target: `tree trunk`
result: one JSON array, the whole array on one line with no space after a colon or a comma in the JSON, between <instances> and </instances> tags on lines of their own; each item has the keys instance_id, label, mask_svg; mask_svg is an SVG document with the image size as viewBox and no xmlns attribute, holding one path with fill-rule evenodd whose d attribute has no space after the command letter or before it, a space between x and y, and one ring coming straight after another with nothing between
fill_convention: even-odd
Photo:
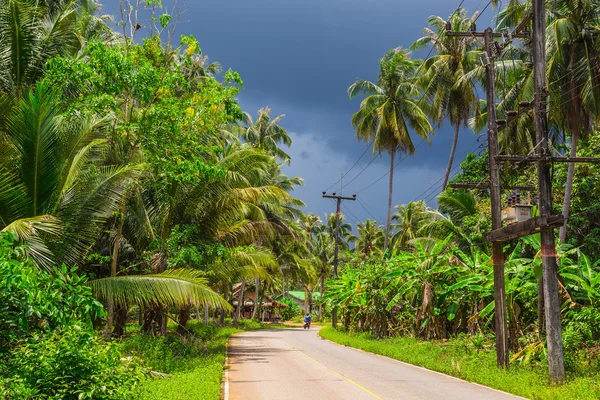
<instances>
[{"instance_id":1,"label":"tree trunk","mask_svg":"<svg viewBox=\"0 0 600 400\"><path fill-rule=\"evenodd\" d=\"M110 277L116 277L118 270L118 258L124 223L124 216L126 204L126 199L123 199L119 208L119 221L111 256L111 264ZM105 337L109 337L113 326L115 307L112 297L109 297L107 301L107 312L106 325L104 333Z\"/></svg>"},{"instance_id":2,"label":"tree trunk","mask_svg":"<svg viewBox=\"0 0 600 400\"><path fill-rule=\"evenodd\" d=\"M562 213L565 219L564 223L559 232L559 240L561 244L566 242L568 221L573 185L576 163L569 163L568 166L567 180L565 190ZM576 125L573 130L571 140L570 157L576 157L577 145L580 133L580 129L579 125Z\"/></svg>"},{"instance_id":3,"label":"tree trunk","mask_svg":"<svg viewBox=\"0 0 600 400\"><path fill-rule=\"evenodd\" d=\"M234 313L234 318L233 323L237 323L240 317L240 313L243 308L244 294L245 287L246 283L246 279L243 279L240 288L240 292L238 296L238 303L235 314Z\"/></svg>"},{"instance_id":4,"label":"tree trunk","mask_svg":"<svg viewBox=\"0 0 600 400\"><path fill-rule=\"evenodd\" d=\"M454 158L458 140L460 127L460 123L456 122L453 140L449 158L442 187L442 192L446 189L449 179L452 168Z\"/></svg>"},{"instance_id":5,"label":"tree trunk","mask_svg":"<svg viewBox=\"0 0 600 400\"><path fill-rule=\"evenodd\" d=\"M255 278L255 302L253 310L251 319L257 319L260 306L259 302L260 290L260 280L257 276L257 278Z\"/></svg>"},{"instance_id":6,"label":"tree trunk","mask_svg":"<svg viewBox=\"0 0 600 400\"><path fill-rule=\"evenodd\" d=\"M186 327L188 321L189 321L191 314L191 305L189 305L179 309L178 324L177 331L180 335L184 335L189 332L188 331Z\"/></svg>"},{"instance_id":7,"label":"tree trunk","mask_svg":"<svg viewBox=\"0 0 600 400\"><path fill-rule=\"evenodd\" d=\"M121 337L125 334L127 319L127 315L128 309L125 305L115 308L115 312L114 325L113 336L117 337Z\"/></svg>"},{"instance_id":8,"label":"tree trunk","mask_svg":"<svg viewBox=\"0 0 600 400\"><path fill-rule=\"evenodd\" d=\"M320 288L321 292L320 296L320 300L322 300L323 295L324 291L324 275L321 275L320 284ZM318 320L321 321L322 319L322 301L319 302Z\"/></svg>"},{"instance_id":9,"label":"tree trunk","mask_svg":"<svg viewBox=\"0 0 600 400\"><path fill-rule=\"evenodd\" d=\"M208 304L204 304L204 325L208 325L209 323L209 311Z\"/></svg>"},{"instance_id":10,"label":"tree trunk","mask_svg":"<svg viewBox=\"0 0 600 400\"><path fill-rule=\"evenodd\" d=\"M394 170L395 148L395 144L390 152L390 171L388 201L388 209L386 223L386 229L384 243L384 253L388 250L389 238L390 231L392 210L393 196L393 178Z\"/></svg>"}]
</instances>

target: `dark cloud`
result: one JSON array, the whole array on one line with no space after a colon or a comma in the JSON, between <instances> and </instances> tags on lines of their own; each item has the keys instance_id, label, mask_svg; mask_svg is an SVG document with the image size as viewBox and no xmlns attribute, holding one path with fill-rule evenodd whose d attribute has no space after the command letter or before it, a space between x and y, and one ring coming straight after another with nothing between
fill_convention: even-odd
<instances>
[{"instance_id":1,"label":"dark cloud","mask_svg":"<svg viewBox=\"0 0 600 400\"><path fill-rule=\"evenodd\" d=\"M376 80L379 60L389 49L400 46L407 48L421 35L429 15L448 16L458 6L459 0L302 0L220 0L214 2L188 1L178 29L179 33L194 35L201 43L204 53L227 68L239 71L247 86L239 98L243 108L253 114L261 107L270 106L275 114L287 114L282 124L294 134L295 142L289 153L294 157L288 172L305 178L305 186L295 193L308 203L308 210L322 215L332 207L319 196L321 191L339 179L364 151L366 143L356 141L350 120L359 105L359 100L348 100L347 89L357 78ZM422 144L414 156L403 161L396 171L394 202L403 203L413 200L440 179L446 164L452 138L452 128L446 124L437 130L431 146ZM387 200L387 177L360 194L367 212L358 202L347 205L358 218L363 219L373 215L383 222ZM388 171L389 159L385 156L377 160L343 191L358 191L374 182ZM476 149L475 135L468 131L463 131L457 152L457 161L461 160L468 150ZM350 180L366 166L372 156L368 153L346 178ZM116 0L113 4L106 4L105 11L116 15ZM479 23L490 20L492 11L490 7ZM478 1L466 0L463 7L474 8ZM415 57L426 57L427 51L420 51Z\"/></svg>"}]
</instances>

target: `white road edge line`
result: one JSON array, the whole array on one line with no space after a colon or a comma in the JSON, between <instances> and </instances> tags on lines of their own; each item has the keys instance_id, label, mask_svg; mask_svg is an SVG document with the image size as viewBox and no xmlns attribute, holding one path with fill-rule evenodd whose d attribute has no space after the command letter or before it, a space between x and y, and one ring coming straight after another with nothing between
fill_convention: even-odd
<instances>
[{"instance_id":1,"label":"white road edge line","mask_svg":"<svg viewBox=\"0 0 600 400\"><path fill-rule=\"evenodd\" d=\"M382 355L360 349L345 345L340 344L328 339L321 337L323 336L317 335L322 339L337 345L345 347L353 350L372 355L390 360L407 366L412 367L450 378L461 382L470 384L507 395L514 396L515 398L527 400L527 398L523 397L487 386L474 382L469 381L450 375L446 374L433 370L420 366L412 364L406 362Z\"/></svg>"}]
</instances>

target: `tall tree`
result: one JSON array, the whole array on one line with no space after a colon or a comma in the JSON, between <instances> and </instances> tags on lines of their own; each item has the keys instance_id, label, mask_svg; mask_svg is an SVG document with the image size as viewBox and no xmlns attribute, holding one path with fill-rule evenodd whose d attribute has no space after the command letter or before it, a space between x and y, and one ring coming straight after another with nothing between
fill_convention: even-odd
<instances>
[{"instance_id":1,"label":"tall tree","mask_svg":"<svg viewBox=\"0 0 600 400\"><path fill-rule=\"evenodd\" d=\"M421 229L428 218L426 203L422 200L416 202L412 202L406 205L402 205L396 206L396 213L392 216L393 226L395 232L392 238L394 248L399 249L405 249L409 247L409 242L414 239L421 236Z\"/></svg>"},{"instance_id":2,"label":"tall tree","mask_svg":"<svg viewBox=\"0 0 600 400\"><path fill-rule=\"evenodd\" d=\"M371 256L378 257L380 256L383 248L384 232L381 225L377 225L377 222L368 219L364 222L359 222L357 225L357 232L358 234L355 240L355 252L369 259Z\"/></svg>"},{"instance_id":3,"label":"tall tree","mask_svg":"<svg viewBox=\"0 0 600 400\"><path fill-rule=\"evenodd\" d=\"M258 117L255 122L249 113L244 113L244 125L240 126L230 126L231 131L238 134L245 142L264 151L268 154L275 156L281 161L289 164L292 158L280 148L280 145L291 146L292 140L285 129L279 125L280 121L284 118L284 115L280 115L274 118L270 116L271 110L268 106L258 111Z\"/></svg>"},{"instance_id":4,"label":"tall tree","mask_svg":"<svg viewBox=\"0 0 600 400\"><path fill-rule=\"evenodd\" d=\"M377 83L358 79L348 90L351 99L362 93L367 97L361 102L360 109L352 116L352 123L359 140L374 141L374 153L388 152L390 156L388 207L384 247L387 251L389 241L392 209L393 181L394 162L396 153L401 152L413 156L415 148L410 132L411 130L428 142L432 128L425 113L416 100L418 90L415 84L414 74L419 62L411 60L409 52L401 48L397 48L389 51L380 61L379 79Z\"/></svg>"},{"instance_id":5,"label":"tall tree","mask_svg":"<svg viewBox=\"0 0 600 400\"><path fill-rule=\"evenodd\" d=\"M424 36L416 41L411 48L416 50L430 45L435 50L435 54L425 60L419 69L420 81L425 95L423 100L428 102L428 112L434 122L441 124L446 117L454 128L454 134L448 162L442 186L442 192L446 188L452 168L460 129L467 126L469 119L479 111L479 100L476 94L473 80L464 78L468 73L478 62L479 52L477 38L470 36L461 37L447 35L448 24L451 31L462 32L468 32L474 22L465 9L459 8L446 20L438 16L432 16L427 21L430 26L424 29Z\"/></svg>"}]
</instances>

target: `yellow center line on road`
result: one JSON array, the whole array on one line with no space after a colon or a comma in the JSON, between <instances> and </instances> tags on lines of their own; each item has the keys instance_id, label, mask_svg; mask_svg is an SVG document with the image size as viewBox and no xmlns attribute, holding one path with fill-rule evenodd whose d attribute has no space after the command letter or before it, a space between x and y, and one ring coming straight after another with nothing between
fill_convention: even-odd
<instances>
[{"instance_id":1,"label":"yellow center line on road","mask_svg":"<svg viewBox=\"0 0 600 400\"><path fill-rule=\"evenodd\" d=\"M334 374L340 377L376 399L381 400L385 400L368 389L367 389L361 385L345 376L330 368L325 365L294 346L291 345L282 339L281 340L284 344L297 351L316 363L322 366Z\"/></svg>"}]
</instances>

